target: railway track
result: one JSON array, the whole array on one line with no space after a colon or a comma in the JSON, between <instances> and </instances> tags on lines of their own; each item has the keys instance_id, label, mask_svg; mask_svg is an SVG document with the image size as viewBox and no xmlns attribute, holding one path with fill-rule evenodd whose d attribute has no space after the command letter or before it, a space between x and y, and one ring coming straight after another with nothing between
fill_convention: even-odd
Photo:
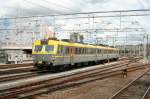
<instances>
[{"instance_id":1,"label":"railway track","mask_svg":"<svg viewBox=\"0 0 150 99\"><path fill-rule=\"evenodd\" d=\"M24 73L20 73L12 74L8 74L0 76L0 82L3 82L16 80L30 77L38 76L38 72L26 72Z\"/></svg>"},{"instance_id":2,"label":"railway track","mask_svg":"<svg viewBox=\"0 0 150 99\"><path fill-rule=\"evenodd\" d=\"M0 82L8 81L20 79L25 78L37 76L40 74L38 73L43 74L47 74L47 71L38 71L32 68L34 67L29 65L27 67L24 63L23 67L22 67L17 64L17 67L13 66L14 68L11 67L10 69L8 66L3 66L6 68L0 69ZM116 63L116 65L119 64L121 63ZM124 61L122 60L118 62Z\"/></svg>"},{"instance_id":3,"label":"railway track","mask_svg":"<svg viewBox=\"0 0 150 99\"><path fill-rule=\"evenodd\" d=\"M150 85L145 92L141 99L149 99L150 97Z\"/></svg>"},{"instance_id":4,"label":"railway track","mask_svg":"<svg viewBox=\"0 0 150 99\"><path fill-rule=\"evenodd\" d=\"M20 73L33 71L36 70L32 67L34 66L30 64L14 64L12 65L0 65L0 77L2 75L11 74Z\"/></svg>"},{"instance_id":5,"label":"railway track","mask_svg":"<svg viewBox=\"0 0 150 99\"><path fill-rule=\"evenodd\" d=\"M33 63L27 63L25 64L10 64L0 65L0 69L8 69L13 68L22 67L33 66Z\"/></svg>"},{"instance_id":6,"label":"railway track","mask_svg":"<svg viewBox=\"0 0 150 99\"><path fill-rule=\"evenodd\" d=\"M122 88L112 96L108 99L150 99L150 76L149 78L150 74L150 69L147 70L147 71L142 74L134 80L129 83Z\"/></svg>"},{"instance_id":7,"label":"railway track","mask_svg":"<svg viewBox=\"0 0 150 99\"><path fill-rule=\"evenodd\" d=\"M34 71L36 71L35 68L34 68L32 63L27 63L29 64L14 64L4 65L0 65L0 76L3 75L9 74L22 73ZM125 58L123 59L119 60L121 61L126 61L129 59ZM136 59L136 58L135 57L135 59ZM138 59L139 59L139 58L138 57Z\"/></svg>"},{"instance_id":8,"label":"railway track","mask_svg":"<svg viewBox=\"0 0 150 99\"><path fill-rule=\"evenodd\" d=\"M33 71L29 71L28 73L28 71L24 72L26 71L21 72L23 71L19 71L19 73L14 72L16 73L14 73L13 70L18 70L18 68L17 69L15 68L11 68L9 72L9 69L4 69L0 70L0 71L5 71L6 73L5 75L4 72L2 72L4 73L0 72L4 75L0 75L0 82L12 81L15 80L27 78L31 77L35 77L35 76L48 74L50 72L44 71L35 71L37 70ZM117 67L113 67L114 65L118 65L122 63L123 61L122 59L121 61L120 61L117 63L112 65L112 67L115 68ZM19 68L23 68L22 67L19 67ZM29 67L28 65L27 69ZM27 67L23 67L24 68L25 68ZM127 60L123 60L125 61ZM12 71L13 73L11 73ZM7 73L8 72L10 73Z\"/></svg>"},{"instance_id":9,"label":"railway track","mask_svg":"<svg viewBox=\"0 0 150 99\"><path fill-rule=\"evenodd\" d=\"M139 64L139 66L131 64L129 67L128 63L124 62L123 63L116 65L115 63L114 65L112 64L109 66L105 65L100 67L101 66L90 67L86 69L84 68L78 70L74 70L60 73L56 74L52 74L48 75L40 76L36 78L27 79L25 80L21 80L17 82L5 83L0 84L0 99L10 99L14 97L21 98L30 97L35 95L53 91L58 90L62 88L70 87L85 83L100 79L106 78L107 77L111 77L117 75L122 74L125 69L129 72L139 69L145 68L149 66L149 64ZM112 65L114 66L111 66Z\"/></svg>"},{"instance_id":10,"label":"railway track","mask_svg":"<svg viewBox=\"0 0 150 99\"><path fill-rule=\"evenodd\" d=\"M0 69L0 76L3 75L9 74L22 73L27 72L34 71L36 70L32 67L34 66L29 66L25 67L20 67L12 68L4 69Z\"/></svg>"},{"instance_id":11,"label":"railway track","mask_svg":"<svg viewBox=\"0 0 150 99\"><path fill-rule=\"evenodd\" d=\"M41 72L43 71L31 71L29 72L20 73L10 74L0 75L0 82L3 82L15 80L26 78L32 77L40 75L45 75L50 73L46 71ZM114 68L115 68L117 67L113 67L114 65L118 65L122 63L116 63L111 66Z\"/></svg>"}]
</instances>

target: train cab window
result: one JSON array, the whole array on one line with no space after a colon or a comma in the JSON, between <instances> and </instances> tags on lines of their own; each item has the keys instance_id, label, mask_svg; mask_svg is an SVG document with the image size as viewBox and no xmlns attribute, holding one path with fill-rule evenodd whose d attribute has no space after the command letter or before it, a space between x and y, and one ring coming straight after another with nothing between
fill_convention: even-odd
<instances>
[{"instance_id":1,"label":"train cab window","mask_svg":"<svg viewBox=\"0 0 150 99\"><path fill-rule=\"evenodd\" d=\"M42 46L40 45L36 45L34 51L36 52L40 52L42 50Z\"/></svg>"},{"instance_id":2,"label":"train cab window","mask_svg":"<svg viewBox=\"0 0 150 99\"><path fill-rule=\"evenodd\" d=\"M45 51L49 52L54 50L54 46L52 45L46 45L45 47Z\"/></svg>"}]
</instances>

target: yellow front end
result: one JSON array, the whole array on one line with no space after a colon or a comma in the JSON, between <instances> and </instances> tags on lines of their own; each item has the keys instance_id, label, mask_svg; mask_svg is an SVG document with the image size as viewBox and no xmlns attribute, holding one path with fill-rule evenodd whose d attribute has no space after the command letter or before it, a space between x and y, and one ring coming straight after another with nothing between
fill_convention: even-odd
<instances>
[{"instance_id":1,"label":"yellow front end","mask_svg":"<svg viewBox=\"0 0 150 99\"><path fill-rule=\"evenodd\" d=\"M34 56L34 64L37 66L52 65L54 61L54 57L57 53L57 49L58 45L57 41L52 40L48 40L44 42L40 40L36 40L33 45L32 48L32 53Z\"/></svg>"}]
</instances>

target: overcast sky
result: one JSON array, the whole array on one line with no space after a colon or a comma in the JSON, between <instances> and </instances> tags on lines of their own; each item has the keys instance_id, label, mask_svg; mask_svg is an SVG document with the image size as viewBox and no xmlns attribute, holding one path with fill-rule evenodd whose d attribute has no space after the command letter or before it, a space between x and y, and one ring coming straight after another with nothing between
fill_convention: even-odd
<instances>
[{"instance_id":1,"label":"overcast sky","mask_svg":"<svg viewBox=\"0 0 150 99\"><path fill-rule=\"evenodd\" d=\"M82 12L103 11L120 10L128 10L145 9L149 9L150 7L150 0L0 0L0 17L6 17L25 16L34 16L39 15L58 14L71 13ZM141 25L137 27L144 28L148 31L149 31L150 27L150 18L149 16L147 17L133 17L125 18L125 21L138 21L138 25L139 24ZM99 26L97 27L101 28L114 28L117 23L118 25L117 21L110 19L100 19L100 20L104 20L115 24L108 25L107 27ZM123 23L124 27L128 26L132 27L130 23ZM78 20L77 24L82 22L79 20ZM70 21L69 25L74 23ZM104 21L100 21L102 22Z\"/></svg>"},{"instance_id":2,"label":"overcast sky","mask_svg":"<svg viewBox=\"0 0 150 99\"><path fill-rule=\"evenodd\" d=\"M25 15L31 15L40 14L63 13L79 12L96 11L100 11L115 10L119 10L136 9L145 9L150 8L150 0L0 0L0 11L1 16L8 15L8 16L15 15L20 15L18 14Z\"/></svg>"}]
</instances>

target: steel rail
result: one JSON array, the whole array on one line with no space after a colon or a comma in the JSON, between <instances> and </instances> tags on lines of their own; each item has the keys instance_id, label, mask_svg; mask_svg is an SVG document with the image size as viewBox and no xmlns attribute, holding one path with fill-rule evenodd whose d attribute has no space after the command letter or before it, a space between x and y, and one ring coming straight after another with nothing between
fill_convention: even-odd
<instances>
[{"instance_id":1,"label":"steel rail","mask_svg":"<svg viewBox=\"0 0 150 99\"><path fill-rule=\"evenodd\" d=\"M141 99L146 99L147 96L150 90L150 86L149 86L144 94Z\"/></svg>"},{"instance_id":2,"label":"steel rail","mask_svg":"<svg viewBox=\"0 0 150 99\"><path fill-rule=\"evenodd\" d=\"M61 89L69 86L70 87L77 85L86 83L97 80L106 78L119 75L120 74L122 74L122 69L118 69L120 70L109 71L104 73L97 73L91 74L84 76L84 78L82 81L82 77L76 78L72 78L70 82L72 83L66 82L68 81L64 81L57 83L56 83L52 85L43 86L46 88L47 87L51 87L53 88L48 88L48 90L44 89L44 90L41 91L43 92L39 91L35 92L32 94L31 94L32 92L27 94L28 95L20 95L19 94L20 98L25 98L31 96L38 95L36 94L41 94L47 92L49 92L50 89L50 91L54 90L53 91ZM35 89L31 89L32 91L36 91ZM133 71L134 70L129 70L129 72ZM37 86L38 89L44 88L42 87L38 88ZM89 80L83 80L87 78ZM69 85L66 85L66 83L69 83ZM133 67L135 68L137 67ZM138 69L134 69L136 70ZM81 82L80 80L81 78Z\"/></svg>"},{"instance_id":3,"label":"steel rail","mask_svg":"<svg viewBox=\"0 0 150 99\"><path fill-rule=\"evenodd\" d=\"M16 80L24 78L34 77L35 76L40 76L37 74L41 73L40 74L43 72L43 73L45 76L48 72L39 71L34 71L32 72L26 72L20 73L10 74L0 75L0 82L4 82L9 81ZM121 63L120 62L120 64L121 64ZM110 69L110 66L109 67Z\"/></svg>"},{"instance_id":4,"label":"steel rail","mask_svg":"<svg viewBox=\"0 0 150 99\"><path fill-rule=\"evenodd\" d=\"M0 76L0 82L3 82L15 80L26 78L37 76L39 74L36 72L27 72L23 73L19 73L15 74L4 75Z\"/></svg>"},{"instance_id":5,"label":"steel rail","mask_svg":"<svg viewBox=\"0 0 150 99\"><path fill-rule=\"evenodd\" d=\"M109 98L109 99L113 99L117 97L119 94L130 86L136 81L142 77L147 73L150 71L150 69L149 69L143 73L138 77L126 85L118 91L113 95L110 97Z\"/></svg>"},{"instance_id":6,"label":"steel rail","mask_svg":"<svg viewBox=\"0 0 150 99\"><path fill-rule=\"evenodd\" d=\"M22 72L20 73L27 72L35 70L33 67L34 66L28 66L26 67L20 67L10 68L4 69L0 69L0 75L11 74L18 73Z\"/></svg>"},{"instance_id":7,"label":"steel rail","mask_svg":"<svg viewBox=\"0 0 150 99\"><path fill-rule=\"evenodd\" d=\"M99 66L94 67L90 67L92 68L86 70L82 70L78 72L72 73L65 75L61 75L57 77L57 76L53 78L50 79L51 80L59 79L65 77L71 76L79 74L83 74L89 72L91 73L92 72L96 70L98 70L100 71L98 72L103 71L107 69L110 69L118 67L123 66L121 64L123 63L116 63L116 64L102 65L102 67L97 67ZM0 91L3 90L1 87ZM6 89L7 90L5 87L4 91ZM118 66L118 65L119 65L120 66ZM113 66L114 66L114 67L113 68ZM82 67L82 69L83 69L83 68ZM45 81L46 81L46 80L45 79ZM29 83L28 82L28 84L29 84ZM48 79L48 80L49 80L49 79Z\"/></svg>"},{"instance_id":8,"label":"steel rail","mask_svg":"<svg viewBox=\"0 0 150 99\"><path fill-rule=\"evenodd\" d=\"M71 79L71 81L74 81L75 80L76 81L77 79L81 79L81 77L89 77L91 75L95 76L94 74L96 74L97 72L94 73L92 74L90 73L90 74L86 74L81 76L81 74L79 74L80 76L77 79L73 78ZM21 90L19 91L18 89L17 94L21 93L21 92L25 92L25 90ZM38 85L40 83L36 84L36 86L41 86L41 84L40 85ZM53 83L58 85L58 83ZM111 72L114 72L114 71L111 71ZM66 82L66 81L63 81L63 82ZM9 95L11 96L12 94ZM102 73L100 73L102 75ZM62 84L62 82L60 84ZM40 89L37 87L38 89ZM35 82L34 85L35 85ZM45 84L44 84L45 87ZM33 90L34 88L32 90ZM28 90L29 91L29 89ZM109 72L110 73L110 72ZM64 79L64 78L63 78ZM67 79L68 80L68 79ZM27 86L26 87L27 87ZM31 86L30 86L31 87ZM34 86L33 86L34 87ZM41 88L41 87L40 87ZM24 88L23 89L24 89ZM31 90L31 89L30 90ZM15 93L14 93L15 94ZM7 94L8 95L8 94Z\"/></svg>"},{"instance_id":9,"label":"steel rail","mask_svg":"<svg viewBox=\"0 0 150 99\"><path fill-rule=\"evenodd\" d=\"M25 64L6 64L0 65L0 69L5 69L12 68L21 67L25 67L33 65L33 63L29 63Z\"/></svg>"}]
</instances>

